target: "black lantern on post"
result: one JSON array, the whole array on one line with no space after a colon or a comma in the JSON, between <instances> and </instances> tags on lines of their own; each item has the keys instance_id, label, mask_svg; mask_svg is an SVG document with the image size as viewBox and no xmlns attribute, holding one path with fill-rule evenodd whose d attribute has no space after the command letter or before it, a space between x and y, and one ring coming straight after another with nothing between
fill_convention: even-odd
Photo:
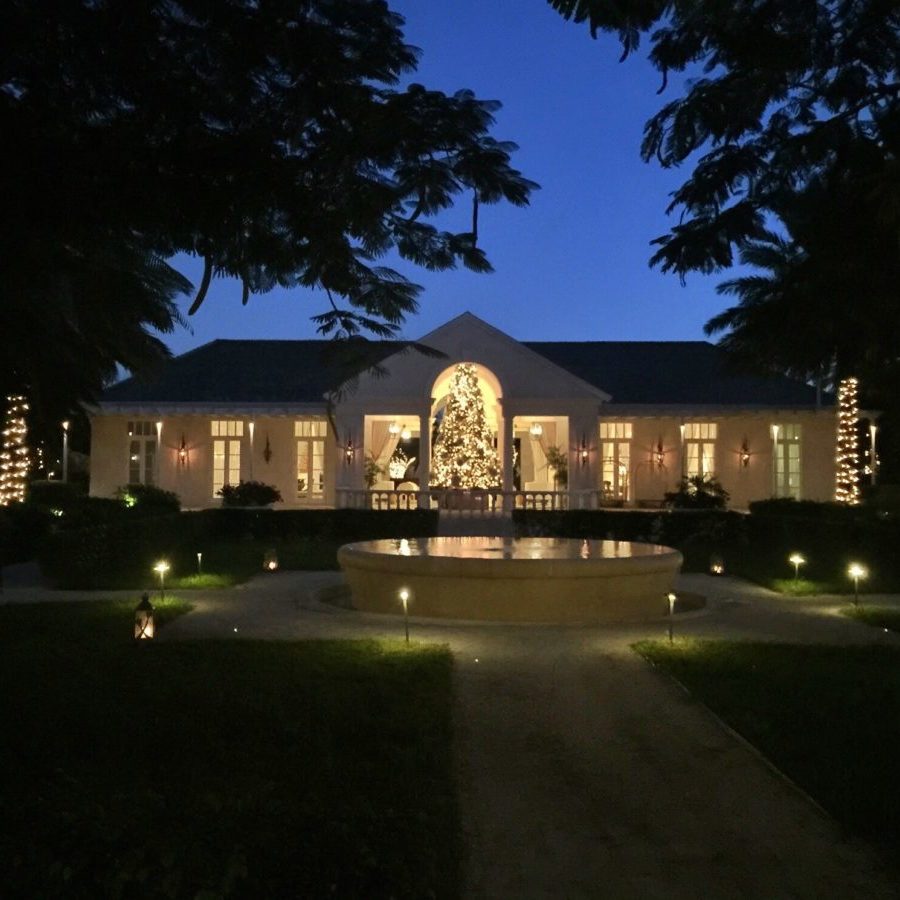
<instances>
[{"instance_id":1,"label":"black lantern on post","mask_svg":"<svg viewBox=\"0 0 900 900\"><path fill-rule=\"evenodd\" d=\"M136 641L153 639L155 635L155 631L154 608L151 603L149 598L149 594L145 592L142 596L141 601L135 609L134 626L134 638Z\"/></svg>"}]
</instances>

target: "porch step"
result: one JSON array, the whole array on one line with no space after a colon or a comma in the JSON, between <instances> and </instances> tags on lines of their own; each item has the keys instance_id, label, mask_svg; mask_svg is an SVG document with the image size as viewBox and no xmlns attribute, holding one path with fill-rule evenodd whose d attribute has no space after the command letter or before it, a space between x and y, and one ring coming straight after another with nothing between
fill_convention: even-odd
<instances>
[{"instance_id":1,"label":"porch step","mask_svg":"<svg viewBox=\"0 0 900 900\"><path fill-rule=\"evenodd\" d=\"M439 515L437 536L513 536L513 525L511 516L499 516L481 517L450 510L441 510Z\"/></svg>"}]
</instances>

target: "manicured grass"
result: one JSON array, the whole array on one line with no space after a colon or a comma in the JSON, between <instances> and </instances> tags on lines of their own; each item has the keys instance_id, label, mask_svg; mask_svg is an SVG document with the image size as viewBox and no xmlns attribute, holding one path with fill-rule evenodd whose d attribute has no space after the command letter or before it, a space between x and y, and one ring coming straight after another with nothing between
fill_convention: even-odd
<instances>
[{"instance_id":1,"label":"manicured grass","mask_svg":"<svg viewBox=\"0 0 900 900\"><path fill-rule=\"evenodd\" d=\"M173 589L181 590L214 589L228 588L243 580L232 574L218 573L202 573L172 578L169 586Z\"/></svg>"},{"instance_id":2,"label":"manicured grass","mask_svg":"<svg viewBox=\"0 0 900 900\"><path fill-rule=\"evenodd\" d=\"M900 609L893 607L882 607L861 605L857 607L850 607L841 611L843 615L857 620L871 626L886 629L900 633Z\"/></svg>"},{"instance_id":3,"label":"manicured grass","mask_svg":"<svg viewBox=\"0 0 900 900\"><path fill-rule=\"evenodd\" d=\"M636 651L683 683L692 693L753 744L847 827L881 847L895 865L900 861L900 791L897 778L897 751L900 741L900 650L886 647L840 647L716 641L678 640L671 646L660 641L635 644Z\"/></svg>"},{"instance_id":4,"label":"manicured grass","mask_svg":"<svg viewBox=\"0 0 900 900\"><path fill-rule=\"evenodd\" d=\"M274 897L452 897L457 894L460 839L451 763L451 656L446 648L377 642L145 642L135 647L130 639L133 603L98 602L0 607L0 821L3 897ZM163 623L185 606L169 597L160 611Z\"/></svg>"},{"instance_id":5,"label":"manicured grass","mask_svg":"<svg viewBox=\"0 0 900 900\"><path fill-rule=\"evenodd\" d=\"M811 596L825 594L844 594L849 589L847 585L824 581L815 581L801 578L796 580L792 578L763 579L760 583L774 591L789 596Z\"/></svg>"}]
</instances>

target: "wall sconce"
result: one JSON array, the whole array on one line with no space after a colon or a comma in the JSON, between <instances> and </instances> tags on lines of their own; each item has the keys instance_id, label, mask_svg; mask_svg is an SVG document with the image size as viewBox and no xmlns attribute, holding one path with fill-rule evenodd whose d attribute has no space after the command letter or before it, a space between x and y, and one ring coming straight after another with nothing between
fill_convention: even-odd
<instances>
[{"instance_id":1,"label":"wall sconce","mask_svg":"<svg viewBox=\"0 0 900 900\"><path fill-rule=\"evenodd\" d=\"M657 469L661 471L664 467L665 461L665 452L662 439L660 438L654 451L653 452L653 461Z\"/></svg>"},{"instance_id":2,"label":"wall sconce","mask_svg":"<svg viewBox=\"0 0 900 900\"><path fill-rule=\"evenodd\" d=\"M741 466L745 468L749 466L751 453L749 447L747 439L745 437L740 449L739 454L740 462Z\"/></svg>"},{"instance_id":3,"label":"wall sconce","mask_svg":"<svg viewBox=\"0 0 900 900\"><path fill-rule=\"evenodd\" d=\"M186 467L188 460L188 449L186 443L184 434L183 433L180 447L178 451L178 457L179 463L182 468Z\"/></svg>"},{"instance_id":4,"label":"wall sconce","mask_svg":"<svg viewBox=\"0 0 900 900\"><path fill-rule=\"evenodd\" d=\"M263 455L264 459L267 464L269 463L271 459L273 454L271 448L268 433L266 436L265 448L264 446Z\"/></svg>"},{"instance_id":5,"label":"wall sconce","mask_svg":"<svg viewBox=\"0 0 900 900\"><path fill-rule=\"evenodd\" d=\"M583 467L587 466L589 455L589 451L586 440L585 434L583 432L582 436L579 456L581 465Z\"/></svg>"},{"instance_id":6,"label":"wall sconce","mask_svg":"<svg viewBox=\"0 0 900 900\"><path fill-rule=\"evenodd\" d=\"M352 463L355 450L352 437L348 436L344 451L345 465L350 466Z\"/></svg>"},{"instance_id":7,"label":"wall sconce","mask_svg":"<svg viewBox=\"0 0 900 900\"><path fill-rule=\"evenodd\" d=\"M540 438L543 433L543 428L540 422L532 422L529 431L530 435L535 438Z\"/></svg>"}]
</instances>

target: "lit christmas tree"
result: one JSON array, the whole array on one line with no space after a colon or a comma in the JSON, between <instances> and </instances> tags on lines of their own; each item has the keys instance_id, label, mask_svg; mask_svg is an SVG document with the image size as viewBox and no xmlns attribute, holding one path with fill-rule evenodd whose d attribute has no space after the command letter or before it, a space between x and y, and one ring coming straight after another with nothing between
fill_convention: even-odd
<instances>
[{"instance_id":1,"label":"lit christmas tree","mask_svg":"<svg viewBox=\"0 0 900 900\"><path fill-rule=\"evenodd\" d=\"M12 502L24 502L29 464L29 453L27 445L27 426L25 417L28 407L25 397L19 395L7 396L7 411L2 434L3 444L0 454L0 505L8 505Z\"/></svg>"},{"instance_id":2,"label":"lit christmas tree","mask_svg":"<svg viewBox=\"0 0 900 900\"><path fill-rule=\"evenodd\" d=\"M841 380L838 389L838 408L835 501L855 505L860 502L857 423L859 418L857 393L858 387L857 379L851 377Z\"/></svg>"},{"instance_id":3,"label":"lit christmas tree","mask_svg":"<svg viewBox=\"0 0 900 900\"><path fill-rule=\"evenodd\" d=\"M451 488L490 488L499 485L501 479L500 468L491 433L485 417L484 401L474 365L467 363L458 365L452 379L443 418L433 451L431 471L431 486Z\"/></svg>"}]
</instances>

